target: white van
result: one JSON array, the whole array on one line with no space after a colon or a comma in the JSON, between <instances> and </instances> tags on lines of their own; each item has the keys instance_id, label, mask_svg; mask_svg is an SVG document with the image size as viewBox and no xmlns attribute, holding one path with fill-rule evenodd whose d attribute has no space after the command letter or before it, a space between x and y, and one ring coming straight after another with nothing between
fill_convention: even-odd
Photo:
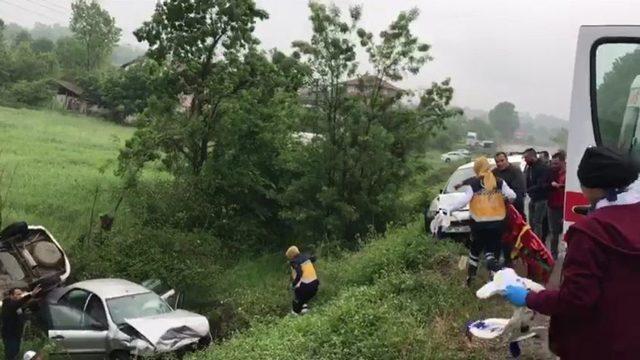
<instances>
[{"instance_id":1,"label":"white van","mask_svg":"<svg viewBox=\"0 0 640 360\"><path fill-rule=\"evenodd\" d=\"M589 204L581 192L577 174L578 164L586 148L595 145L605 145L636 156L640 153L638 142L640 135L639 119L640 113L640 67L633 65L640 62L640 26L584 26L580 29L576 54L569 131L567 167L567 181L565 203L565 229L580 217L571 210L576 206ZM637 181L630 191L640 191Z\"/></svg>"}]
</instances>

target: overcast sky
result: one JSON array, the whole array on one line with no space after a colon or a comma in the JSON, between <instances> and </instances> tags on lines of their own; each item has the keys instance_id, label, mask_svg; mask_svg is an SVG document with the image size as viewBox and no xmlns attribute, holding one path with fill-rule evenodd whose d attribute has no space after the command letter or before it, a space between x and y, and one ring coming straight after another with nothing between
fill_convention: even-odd
<instances>
[{"instance_id":1,"label":"overcast sky","mask_svg":"<svg viewBox=\"0 0 640 360\"><path fill-rule=\"evenodd\" d=\"M362 25L376 33L386 27L400 11L418 7L422 13L413 28L420 38L432 45L433 61L425 66L419 75L407 78L400 86L413 89L427 88L431 82L451 77L455 90L455 105L488 110L498 102L506 100L513 102L519 111L552 114L564 118L568 117L575 46L579 27L583 24L637 24L640 11L640 0L337 0L333 1L346 10L349 5L362 4L364 9ZM293 40L309 38L311 31L306 0L257 0L258 4L270 13L270 18L257 26L257 34L265 48L289 49ZM70 14L70 0L0 0L0 19L31 27L35 22L67 24ZM131 32L152 15L156 0L99 0L101 4L116 18L117 25L123 29L123 43L137 43Z\"/></svg>"}]
</instances>

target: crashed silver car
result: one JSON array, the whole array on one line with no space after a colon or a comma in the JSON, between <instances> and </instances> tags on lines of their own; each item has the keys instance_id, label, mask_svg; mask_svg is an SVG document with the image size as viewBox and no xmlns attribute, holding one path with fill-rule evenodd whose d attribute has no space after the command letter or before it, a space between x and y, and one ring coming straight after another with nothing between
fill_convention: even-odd
<instances>
[{"instance_id":1,"label":"crashed silver car","mask_svg":"<svg viewBox=\"0 0 640 360\"><path fill-rule=\"evenodd\" d=\"M207 346L211 341L209 324L206 317L188 311L172 309L162 297L142 286L126 280L118 279L96 279L79 282L69 286L52 290L47 295L40 311L49 338L57 344L54 354L60 358L83 359L129 359L135 356L150 356L174 351L183 352Z\"/></svg>"},{"instance_id":2,"label":"crashed silver car","mask_svg":"<svg viewBox=\"0 0 640 360\"><path fill-rule=\"evenodd\" d=\"M175 310L168 302L177 308L182 295L170 289L161 297L150 289L160 289L160 281L149 280L144 286L122 279L99 279L83 281L63 287L71 272L70 262L65 252L49 231L41 226L30 226L23 222L10 225L0 232L0 289L2 293L14 287L32 289L39 285L45 297L30 309L37 324L56 345L51 359L129 359L135 356L147 356L171 352L180 353L207 346L211 341L209 323L205 317L185 310Z\"/></svg>"}]
</instances>

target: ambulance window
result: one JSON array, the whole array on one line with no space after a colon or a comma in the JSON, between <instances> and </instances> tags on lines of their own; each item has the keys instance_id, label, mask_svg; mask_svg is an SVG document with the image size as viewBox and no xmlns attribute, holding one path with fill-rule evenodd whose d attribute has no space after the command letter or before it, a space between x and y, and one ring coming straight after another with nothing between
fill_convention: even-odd
<instances>
[{"instance_id":1,"label":"ambulance window","mask_svg":"<svg viewBox=\"0 0 640 360\"><path fill-rule=\"evenodd\" d=\"M595 63L593 69L592 87L595 91L595 107L597 111L594 121L594 127L596 131L596 139L599 144L617 148L623 152L640 151L635 149L640 133L639 119L640 111L640 44L631 42L605 42L595 47Z\"/></svg>"}]
</instances>

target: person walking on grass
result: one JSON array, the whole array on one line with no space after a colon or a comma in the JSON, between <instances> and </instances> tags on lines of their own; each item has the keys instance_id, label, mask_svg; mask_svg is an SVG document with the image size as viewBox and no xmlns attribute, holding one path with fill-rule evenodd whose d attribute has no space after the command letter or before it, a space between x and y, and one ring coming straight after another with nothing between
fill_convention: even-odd
<instances>
[{"instance_id":1,"label":"person walking on grass","mask_svg":"<svg viewBox=\"0 0 640 360\"><path fill-rule=\"evenodd\" d=\"M554 259L558 259L558 249L559 241L563 228L564 202L564 198L566 178L566 155L563 151L559 151L552 156L551 164L550 191L548 202L548 220L550 239L550 249Z\"/></svg>"},{"instance_id":2,"label":"person walking on grass","mask_svg":"<svg viewBox=\"0 0 640 360\"><path fill-rule=\"evenodd\" d=\"M296 315L302 314L306 312L308 302L316 295L319 285L319 281L317 277L316 270L313 264L317 259L313 256L308 256L300 253L299 249L295 246L290 246L286 252L286 256L289 260L289 264L291 269L291 288L294 292L294 299L292 303L292 313Z\"/></svg>"},{"instance_id":3,"label":"person walking on grass","mask_svg":"<svg viewBox=\"0 0 640 360\"><path fill-rule=\"evenodd\" d=\"M470 180L463 196L447 208L442 209L447 215L469 204L471 220L471 244L468 259L468 275L466 283L470 287L477 273L479 258L484 249L488 269L493 272L500 270L499 259L501 248L501 239L505 228L504 223L506 215L506 208L505 197L510 201L516 200L516 195L506 182L495 177L491 170L491 166L485 157L479 157L474 162L474 170L476 177Z\"/></svg>"},{"instance_id":4,"label":"person walking on grass","mask_svg":"<svg viewBox=\"0 0 640 360\"><path fill-rule=\"evenodd\" d=\"M4 359L9 360L17 360L19 356L23 332L24 324L23 307L35 296L42 290L38 285L32 292L25 292L19 288L13 288L8 291L7 296L3 299L0 317L1 325L1 334L3 342L5 355Z\"/></svg>"},{"instance_id":5,"label":"person walking on grass","mask_svg":"<svg viewBox=\"0 0 640 360\"><path fill-rule=\"evenodd\" d=\"M546 242L545 237L547 233L545 226L547 215L547 204L549 193L548 181L549 175L549 169L542 159L539 159L534 148L530 148L525 151L523 156L526 163L525 174L527 193L530 199L529 206L529 222L534 233L539 236L542 242Z\"/></svg>"},{"instance_id":6,"label":"person walking on grass","mask_svg":"<svg viewBox=\"0 0 640 360\"><path fill-rule=\"evenodd\" d=\"M535 311L551 317L549 332L549 348L563 360L594 360L606 359L627 360L640 358L640 281L640 194L637 189L631 190L630 186L638 177L638 167L627 157L605 147L594 147L586 150L579 165L577 175L584 195L589 201L592 211L569 228L566 235L567 250L562 271L562 282L558 290L544 290L536 293L519 286L507 286L504 296L514 305L527 307Z\"/></svg>"}]
</instances>

